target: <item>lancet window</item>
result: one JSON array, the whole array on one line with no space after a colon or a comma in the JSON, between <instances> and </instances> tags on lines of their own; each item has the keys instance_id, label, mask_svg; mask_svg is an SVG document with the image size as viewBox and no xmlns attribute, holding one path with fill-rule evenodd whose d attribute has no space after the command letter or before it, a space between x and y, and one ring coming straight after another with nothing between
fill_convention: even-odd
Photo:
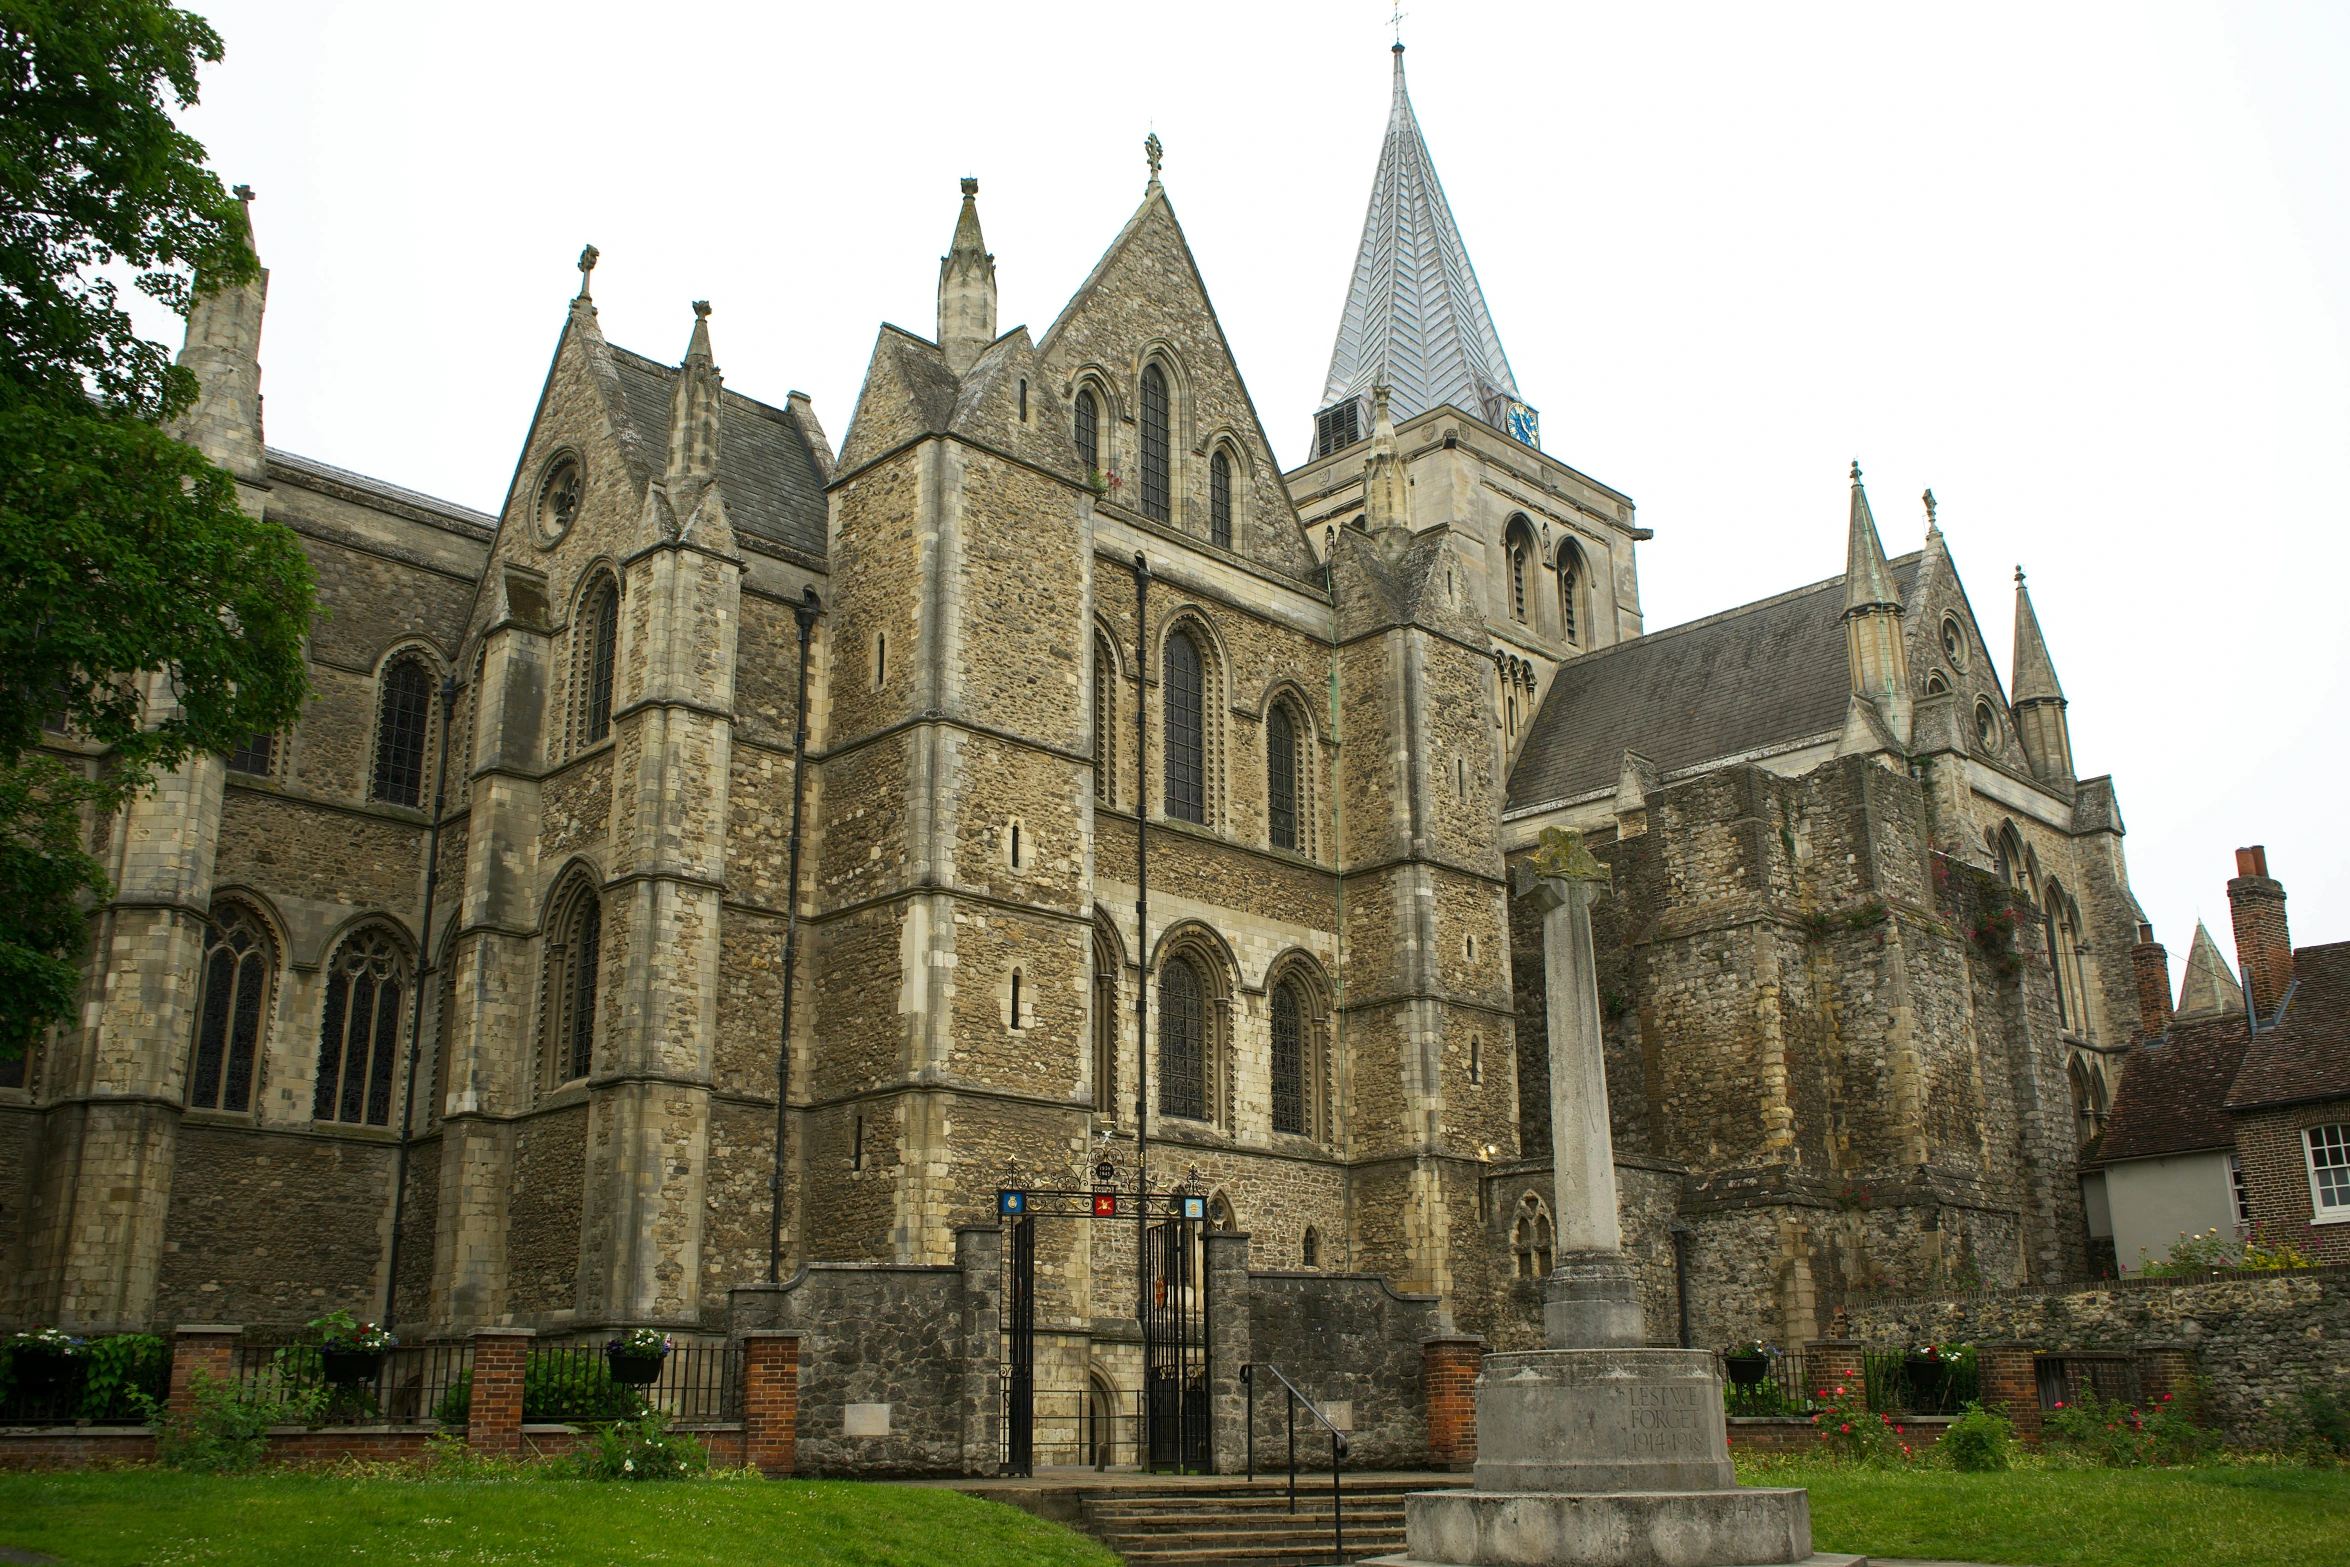
<instances>
[{"instance_id":1,"label":"lancet window","mask_svg":"<svg viewBox=\"0 0 2350 1567\"><path fill-rule=\"evenodd\" d=\"M1144 514L1154 520L1164 522L1170 518L1170 408L1169 389L1165 372L1155 363L1144 368L1140 385L1140 505Z\"/></svg>"},{"instance_id":2,"label":"lancet window","mask_svg":"<svg viewBox=\"0 0 2350 1567\"><path fill-rule=\"evenodd\" d=\"M242 1112L252 1109L261 1038L269 1015L275 968L273 945L260 919L240 904L219 906L207 927L188 1102L190 1108Z\"/></svg>"},{"instance_id":3,"label":"lancet window","mask_svg":"<svg viewBox=\"0 0 2350 1567\"><path fill-rule=\"evenodd\" d=\"M409 807L420 807L431 710L432 678L423 658L408 653L392 660L382 672L371 799Z\"/></svg>"},{"instance_id":4,"label":"lancet window","mask_svg":"<svg viewBox=\"0 0 2350 1567\"><path fill-rule=\"evenodd\" d=\"M370 926L345 939L328 966L326 1003L322 1020L313 1119L383 1127L390 1123L403 1006L409 990L407 960L388 930Z\"/></svg>"}]
</instances>

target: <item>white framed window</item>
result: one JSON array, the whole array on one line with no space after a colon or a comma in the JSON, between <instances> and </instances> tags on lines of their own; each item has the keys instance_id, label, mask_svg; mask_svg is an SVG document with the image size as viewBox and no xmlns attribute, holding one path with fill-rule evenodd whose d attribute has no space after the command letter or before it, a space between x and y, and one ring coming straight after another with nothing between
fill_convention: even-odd
<instances>
[{"instance_id":1,"label":"white framed window","mask_svg":"<svg viewBox=\"0 0 2350 1567\"><path fill-rule=\"evenodd\" d=\"M2251 1222L2248 1194L2240 1160L2237 1155L2231 1154L2227 1156L2227 1170L2232 1213L2237 1224L2246 1225Z\"/></svg>"},{"instance_id":2,"label":"white framed window","mask_svg":"<svg viewBox=\"0 0 2350 1567\"><path fill-rule=\"evenodd\" d=\"M2313 1223L2350 1222L2350 1125L2335 1124L2307 1129L2304 1135L2311 1186Z\"/></svg>"}]
</instances>

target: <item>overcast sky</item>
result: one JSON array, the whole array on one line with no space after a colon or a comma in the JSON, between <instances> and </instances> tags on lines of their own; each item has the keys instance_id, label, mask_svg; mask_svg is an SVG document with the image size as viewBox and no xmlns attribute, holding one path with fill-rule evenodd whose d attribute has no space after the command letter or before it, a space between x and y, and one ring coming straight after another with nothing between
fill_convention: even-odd
<instances>
[{"instance_id":1,"label":"overcast sky","mask_svg":"<svg viewBox=\"0 0 2350 1567\"><path fill-rule=\"evenodd\" d=\"M2011 645L2013 567L2024 564L2067 697L2080 772L2116 775L2133 883L2180 971L2199 914L2231 954L2224 887L2235 846L2264 841L2302 943L2350 939L2350 833L2344 832L2350 398L2350 6L1507 5L1411 0L1402 26L1416 107L1520 384L1552 454L1632 496L1656 536L1639 557L1652 630L1841 571L1848 462L1861 460L1890 553L1917 547L1928 484L1992 648ZM603 251L594 290L611 340L674 361L704 297L729 385L770 402L803 388L838 445L879 321L928 333L960 175L974 174L1002 291L1001 323L1043 331L1141 198L1145 133L1163 138L1166 183L1280 458L1305 454L1388 107L1388 4L946 5L212 2L229 51L189 120L227 179L251 183L271 294L263 357L271 444L497 512L588 240Z\"/></svg>"}]
</instances>

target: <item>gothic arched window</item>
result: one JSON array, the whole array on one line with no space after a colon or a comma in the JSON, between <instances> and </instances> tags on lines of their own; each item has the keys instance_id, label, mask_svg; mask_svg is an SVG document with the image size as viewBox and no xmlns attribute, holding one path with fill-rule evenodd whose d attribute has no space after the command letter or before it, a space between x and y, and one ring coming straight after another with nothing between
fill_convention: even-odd
<instances>
[{"instance_id":1,"label":"gothic arched window","mask_svg":"<svg viewBox=\"0 0 2350 1567\"><path fill-rule=\"evenodd\" d=\"M421 790L429 732L432 680L423 658L408 654L392 661L382 673L375 759L371 799L411 807L422 805Z\"/></svg>"},{"instance_id":2,"label":"gothic arched window","mask_svg":"<svg viewBox=\"0 0 2350 1567\"><path fill-rule=\"evenodd\" d=\"M608 576L592 587L582 601L574 635L577 640L578 676L580 682L579 745L592 745L606 738L611 728L619 601L617 582Z\"/></svg>"},{"instance_id":3,"label":"gothic arched window","mask_svg":"<svg viewBox=\"0 0 2350 1567\"><path fill-rule=\"evenodd\" d=\"M1095 798L1105 804L1115 804L1115 751L1119 727L1116 720L1117 698L1117 667L1115 657L1107 641L1097 635L1094 646L1093 673L1093 720L1094 732L1093 785Z\"/></svg>"},{"instance_id":4,"label":"gothic arched window","mask_svg":"<svg viewBox=\"0 0 2350 1567\"><path fill-rule=\"evenodd\" d=\"M328 966L326 1003L322 1020L317 1083L314 1098L314 1119L377 1126L389 1125L402 1009L408 987L406 960L388 931L373 926L347 937Z\"/></svg>"},{"instance_id":5,"label":"gothic arched window","mask_svg":"<svg viewBox=\"0 0 2350 1567\"><path fill-rule=\"evenodd\" d=\"M1319 1267L1319 1238L1317 1229L1310 1225L1304 1231L1301 1243L1301 1258L1304 1268L1315 1268Z\"/></svg>"},{"instance_id":6,"label":"gothic arched window","mask_svg":"<svg viewBox=\"0 0 2350 1567\"><path fill-rule=\"evenodd\" d=\"M1189 631L1177 631L1167 638L1163 675L1165 776L1164 811L1168 818L1204 823L1206 818L1205 674L1200 649Z\"/></svg>"},{"instance_id":7,"label":"gothic arched window","mask_svg":"<svg viewBox=\"0 0 2350 1567\"><path fill-rule=\"evenodd\" d=\"M1231 465L1228 455L1219 449L1211 458L1209 472L1209 506L1211 541L1219 547L1231 548L1233 539L1231 481Z\"/></svg>"},{"instance_id":8,"label":"gothic arched window","mask_svg":"<svg viewBox=\"0 0 2350 1567\"><path fill-rule=\"evenodd\" d=\"M1197 966L1185 957L1170 960L1161 977L1160 1013L1159 1114L1195 1120L1207 1120L1208 1021L1205 988Z\"/></svg>"},{"instance_id":9,"label":"gothic arched window","mask_svg":"<svg viewBox=\"0 0 2350 1567\"><path fill-rule=\"evenodd\" d=\"M1271 1010L1271 1053L1272 1129L1277 1132L1305 1135L1309 1132L1306 1074L1305 1008L1294 982L1283 982L1274 988Z\"/></svg>"},{"instance_id":10,"label":"gothic arched window","mask_svg":"<svg viewBox=\"0 0 2350 1567\"><path fill-rule=\"evenodd\" d=\"M1143 370L1140 385L1140 505L1144 514L1154 520L1164 522L1170 518L1170 412L1168 383L1164 371L1154 363Z\"/></svg>"},{"instance_id":11,"label":"gothic arched window","mask_svg":"<svg viewBox=\"0 0 2350 1567\"><path fill-rule=\"evenodd\" d=\"M1300 848L1299 817L1299 770L1296 726L1285 704L1275 702L1267 716L1268 817L1270 842L1276 847L1293 851Z\"/></svg>"},{"instance_id":12,"label":"gothic arched window","mask_svg":"<svg viewBox=\"0 0 2350 1567\"><path fill-rule=\"evenodd\" d=\"M1081 389L1077 394L1074 406L1074 439L1081 464L1090 475L1101 468L1099 440L1099 404L1092 389Z\"/></svg>"},{"instance_id":13,"label":"gothic arched window","mask_svg":"<svg viewBox=\"0 0 2350 1567\"><path fill-rule=\"evenodd\" d=\"M252 1109L261 1034L268 1015L275 965L268 933L258 918L242 906L231 904L218 909L206 931L206 943L200 971L200 996L188 1103L191 1108L243 1112Z\"/></svg>"},{"instance_id":14,"label":"gothic arched window","mask_svg":"<svg viewBox=\"0 0 2350 1567\"><path fill-rule=\"evenodd\" d=\"M1553 1270L1554 1232L1551 1216L1538 1196L1528 1192L1521 1200L1513 1231L1512 1245L1515 1256L1517 1277L1528 1280L1545 1277Z\"/></svg>"},{"instance_id":15,"label":"gothic arched window","mask_svg":"<svg viewBox=\"0 0 2350 1567\"><path fill-rule=\"evenodd\" d=\"M1093 942L1093 998L1092 1019L1093 1102L1096 1112L1114 1117L1116 1113L1116 1061L1120 1014L1119 993L1120 962L1113 946L1097 927Z\"/></svg>"},{"instance_id":16,"label":"gothic arched window","mask_svg":"<svg viewBox=\"0 0 2350 1567\"><path fill-rule=\"evenodd\" d=\"M560 904L550 932L546 969L545 1042L551 1080L557 1084L586 1077L592 1067L601 927L600 896L583 878Z\"/></svg>"},{"instance_id":17,"label":"gothic arched window","mask_svg":"<svg viewBox=\"0 0 2350 1567\"><path fill-rule=\"evenodd\" d=\"M1580 604L1586 575L1581 550L1571 541L1565 541L1559 550L1558 578L1562 637L1570 644L1579 645L1582 639L1584 618L1580 613Z\"/></svg>"}]
</instances>

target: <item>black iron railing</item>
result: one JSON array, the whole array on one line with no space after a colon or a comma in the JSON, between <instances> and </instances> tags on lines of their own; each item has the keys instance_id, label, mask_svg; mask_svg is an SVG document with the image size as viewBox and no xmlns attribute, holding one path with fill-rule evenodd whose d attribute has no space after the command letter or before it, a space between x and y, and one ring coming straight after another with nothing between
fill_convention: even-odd
<instances>
[{"instance_id":1,"label":"black iron railing","mask_svg":"<svg viewBox=\"0 0 2350 1567\"><path fill-rule=\"evenodd\" d=\"M1329 1433L1332 1492L1333 1561L1344 1563L1341 1463L1348 1451L1348 1438L1324 1413L1321 1407L1301 1392L1277 1367L1269 1363L1243 1363L1241 1375L1247 1395L1247 1482L1254 1483L1256 1371L1267 1372L1280 1386L1286 1398L1288 1509L1293 1515L1297 1510L1296 1412L1300 1405Z\"/></svg>"},{"instance_id":2,"label":"black iron railing","mask_svg":"<svg viewBox=\"0 0 2350 1567\"><path fill-rule=\"evenodd\" d=\"M1724 1393L1726 1414L1743 1417L1800 1416L1809 1414L1819 1405L1821 1393L1833 1394L1833 1389L1822 1389L1810 1378L1804 1354L1798 1351L1770 1351L1758 1356L1726 1355Z\"/></svg>"},{"instance_id":3,"label":"black iron railing","mask_svg":"<svg viewBox=\"0 0 2350 1567\"><path fill-rule=\"evenodd\" d=\"M2141 1396L2135 1359L2126 1352L2067 1352L2035 1355L2034 1364L2039 1406L2044 1410L2077 1405L2085 1391L2093 1391L2100 1400L2135 1406Z\"/></svg>"},{"instance_id":4,"label":"black iron railing","mask_svg":"<svg viewBox=\"0 0 2350 1567\"><path fill-rule=\"evenodd\" d=\"M90 1340L61 1355L36 1348L0 1347L0 1425L139 1424L148 1419L148 1400L159 1405L168 1394L171 1348L162 1338L146 1335L112 1335Z\"/></svg>"},{"instance_id":5,"label":"black iron railing","mask_svg":"<svg viewBox=\"0 0 2350 1567\"><path fill-rule=\"evenodd\" d=\"M453 1389L462 1389L470 1367L471 1345L461 1341L404 1345L373 1355L328 1358L316 1343L240 1341L232 1362L232 1375L247 1403L271 1407L283 1423L312 1425L441 1424Z\"/></svg>"},{"instance_id":6,"label":"black iron railing","mask_svg":"<svg viewBox=\"0 0 2350 1567\"><path fill-rule=\"evenodd\" d=\"M1863 1356L1869 1408L1872 1412L1954 1416L1979 1397L1979 1374L1974 1355L1960 1350L1945 1354L1928 1355L1916 1350L1870 1351Z\"/></svg>"}]
</instances>

